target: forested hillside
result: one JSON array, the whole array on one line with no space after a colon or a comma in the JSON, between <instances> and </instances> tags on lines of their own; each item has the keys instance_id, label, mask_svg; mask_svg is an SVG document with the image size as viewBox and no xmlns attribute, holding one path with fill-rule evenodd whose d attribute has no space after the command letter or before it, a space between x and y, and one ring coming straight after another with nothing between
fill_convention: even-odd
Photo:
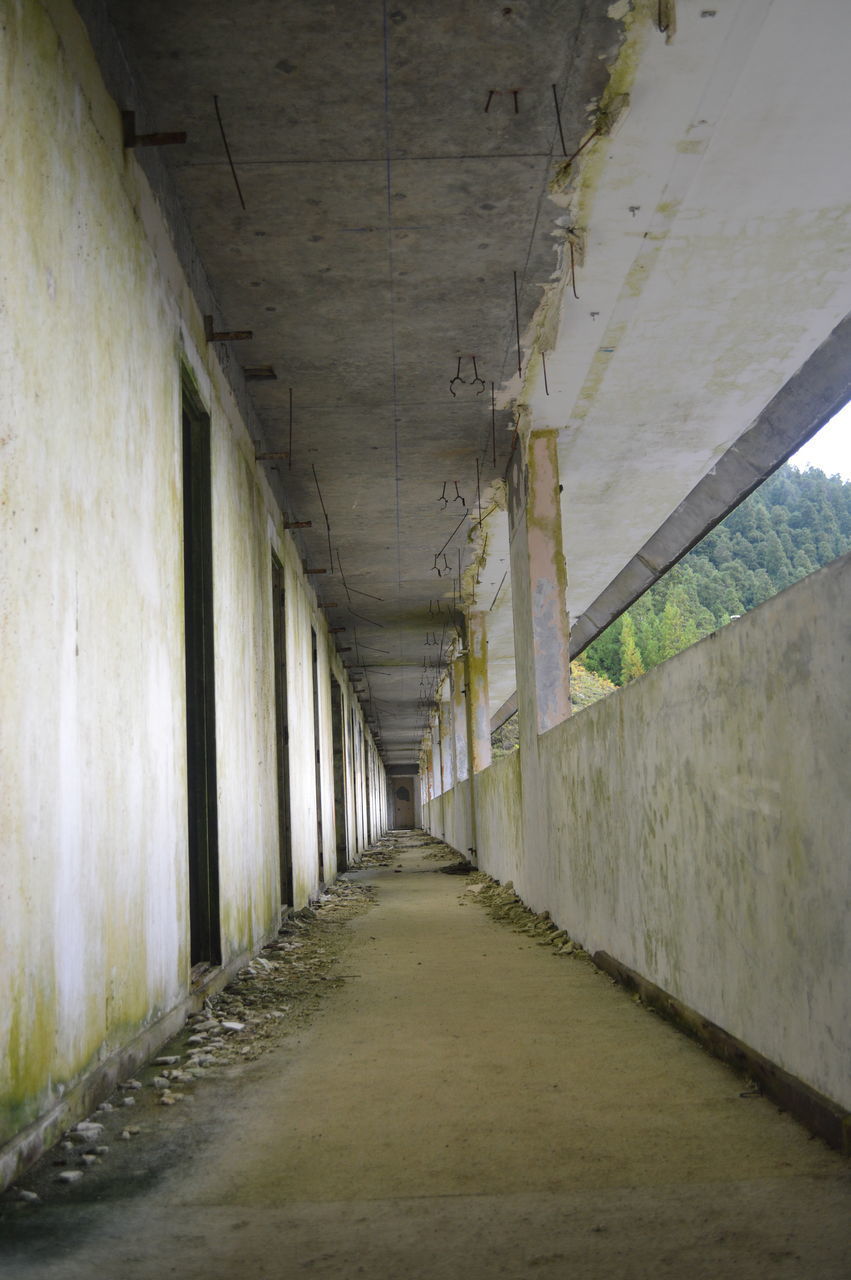
<instances>
[{"instance_id":1,"label":"forested hillside","mask_svg":"<svg viewBox=\"0 0 851 1280\"><path fill-rule=\"evenodd\" d=\"M816 469L800 472L787 464L772 476L582 653L583 665L619 684L627 682L793 583L851 549L851 484Z\"/></svg>"}]
</instances>

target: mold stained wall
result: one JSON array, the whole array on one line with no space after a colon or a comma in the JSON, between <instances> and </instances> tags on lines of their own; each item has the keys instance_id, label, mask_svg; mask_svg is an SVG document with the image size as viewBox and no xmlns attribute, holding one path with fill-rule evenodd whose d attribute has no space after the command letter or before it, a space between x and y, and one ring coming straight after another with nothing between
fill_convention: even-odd
<instances>
[{"instance_id":1,"label":"mold stained wall","mask_svg":"<svg viewBox=\"0 0 851 1280\"><path fill-rule=\"evenodd\" d=\"M334 839L327 631L264 477L255 468L252 443L215 356L204 341L202 320L149 187L132 154L122 151L119 109L106 92L82 26L68 4L26 0L4 6L0 38L0 113L11 126L0 134L0 362L1 647L0 936L0 1144L40 1117L86 1074L187 999L189 986L181 392L182 368L188 368L211 418L219 856L224 964L257 947L277 927L279 902L271 555L273 546L286 570L294 865L299 906L318 889L310 627L319 633L325 831ZM348 705L352 697L338 659L332 659Z\"/></svg>"},{"instance_id":2,"label":"mold stained wall","mask_svg":"<svg viewBox=\"0 0 851 1280\"><path fill-rule=\"evenodd\" d=\"M546 804L520 819L518 809L530 769L522 749L477 775L479 866L500 880L510 879L534 910L545 910L590 952L603 949L843 1107L851 1107L847 1067L851 1057L851 934L851 867L847 855L851 815L847 762L851 717L851 554L805 579L617 692L572 716L539 738L537 756ZM516 839L522 829L526 840L513 851L506 847L505 832Z\"/></svg>"}]
</instances>

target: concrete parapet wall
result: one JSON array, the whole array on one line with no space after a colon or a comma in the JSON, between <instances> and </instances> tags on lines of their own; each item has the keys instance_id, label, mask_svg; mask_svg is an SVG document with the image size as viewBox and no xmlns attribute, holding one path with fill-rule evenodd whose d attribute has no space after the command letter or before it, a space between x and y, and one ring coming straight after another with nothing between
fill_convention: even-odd
<instances>
[{"instance_id":1,"label":"concrete parapet wall","mask_svg":"<svg viewBox=\"0 0 851 1280\"><path fill-rule=\"evenodd\" d=\"M465 857L469 856L468 851L473 845L473 833L470 786L470 780L466 778L442 796L444 804L445 841L463 853Z\"/></svg>"},{"instance_id":2,"label":"concrete parapet wall","mask_svg":"<svg viewBox=\"0 0 851 1280\"><path fill-rule=\"evenodd\" d=\"M500 761L477 778L479 865L500 880L509 879L535 910L545 909L590 952L605 951L839 1105L851 1108L851 931L847 928L851 901L851 795L847 761L851 722L851 557L846 556L539 738L537 754L546 803L539 813L524 815L533 841L520 849L521 792L517 782L531 766L526 760ZM519 841L513 859L505 844L508 831Z\"/></svg>"},{"instance_id":3,"label":"concrete parapet wall","mask_svg":"<svg viewBox=\"0 0 851 1280\"><path fill-rule=\"evenodd\" d=\"M480 867L502 883L516 880L522 860L521 783L520 752L514 751L498 760L475 777L475 788L478 851Z\"/></svg>"}]
</instances>

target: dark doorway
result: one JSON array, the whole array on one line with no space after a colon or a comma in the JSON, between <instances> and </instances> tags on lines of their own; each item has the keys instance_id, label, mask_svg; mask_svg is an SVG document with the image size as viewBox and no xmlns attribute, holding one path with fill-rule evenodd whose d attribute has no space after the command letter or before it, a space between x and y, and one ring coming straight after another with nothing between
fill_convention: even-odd
<instances>
[{"instance_id":1,"label":"dark doorway","mask_svg":"<svg viewBox=\"0 0 851 1280\"><path fill-rule=\"evenodd\" d=\"M318 878L320 884L324 883L323 848L322 813L321 756L320 745L320 728L318 670L318 648L316 631L311 628L312 646L312 671L314 726L316 805L318 850Z\"/></svg>"},{"instance_id":2,"label":"dark doorway","mask_svg":"<svg viewBox=\"0 0 851 1280\"><path fill-rule=\"evenodd\" d=\"M343 700L342 691L338 681L332 674L331 679L333 762L336 843L337 872L345 871L347 864L347 834L345 792L345 762L343 732Z\"/></svg>"},{"instance_id":3,"label":"dark doorway","mask_svg":"<svg viewBox=\"0 0 851 1280\"><path fill-rule=\"evenodd\" d=\"M354 837L354 847L356 854L363 848L362 832L360 782L359 757L357 739L357 721L354 707L351 707L349 725L349 747L351 767Z\"/></svg>"},{"instance_id":4,"label":"dark doorway","mask_svg":"<svg viewBox=\"0 0 851 1280\"><path fill-rule=\"evenodd\" d=\"M190 387L183 386L183 469L184 585L187 727L188 837L190 927L190 958L192 966L221 963L218 866L216 747L213 627L213 556L212 539L210 419L197 402Z\"/></svg>"},{"instance_id":5,"label":"dark doorway","mask_svg":"<svg viewBox=\"0 0 851 1280\"><path fill-rule=\"evenodd\" d=\"M278 803L279 847L281 895L283 905L294 906L294 890L293 883L289 770L289 745L286 646L286 601L283 567L273 554L272 561L274 649Z\"/></svg>"},{"instance_id":6,"label":"dark doorway","mask_svg":"<svg viewBox=\"0 0 851 1280\"><path fill-rule=\"evenodd\" d=\"M372 843L372 767L371 753L367 743L364 748L364 766L366 806L366 841L367 845Z\"/></svg>"},{"instance_id":7,"label":"dark doorway","mask_svg":"<svg viewBox=\"0 0 851 1280\"><path fill-rule=\"evenodd\" d=\"M412 829L414 825L414 799L413 794L414 778L410 776L398 776L392 780L394 804L394 828L401 829Z\"/></svg>"}]
</instances>

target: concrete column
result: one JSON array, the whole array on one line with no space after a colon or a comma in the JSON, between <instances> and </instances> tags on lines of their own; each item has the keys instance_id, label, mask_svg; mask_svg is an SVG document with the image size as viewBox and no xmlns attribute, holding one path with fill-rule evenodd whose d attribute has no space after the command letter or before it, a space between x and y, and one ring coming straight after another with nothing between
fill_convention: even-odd
<instances>
[{"instance_id":1,"label":"concrete column","mask_svg":"<svg viewBox=\"0 0 851 1280\"><path fill-rule=\"evenodd\" d=\"M509 512L511 543L511 571L515 649L521 734L533 727L536 735L547 731L570 715L569 646L569 623L566 599L567 575L562 543L561 513L556 430L531 431L524 462L518 449L509 473Z\"/></svg>"},{"instance_id":2,"label":"concrete column","mask_svg":"<svg viewBox=\"0 0 851 1280\"><path fill-rule=\"evenodd\" d=\"M433 736L430 728L428 737L423 750L419 782L421 795L421 803L426 804L433 799Z\"/></svg>"},{"instance_id":3,"label":"concrete column","mask_svg":"<svg viewBox=\"0 0 851 1280\"><path fill-rule=\"evenodd\" d=\"M450 790L454 784L453 759L453 746L451 726L451 705L449 701L442 701L439 705L439 740L441 767L441 788L443 792Z\"/></svg>"},{"instance_id":4,"label":"concrete column","mask_svg":"<svg viewBox=\"0 0 851 1280\"><path fill-rule=\"evenodd\" d=\"M469 709L471 773L479 773L490 765L492 759L488 683L487 618L485 612L475 611L468 616L467 699Z\"/></svg>"},{"instance_id":5,"label":"concrete column","mask_svg":"<svg viewBox=\"0 0 851 1280\"><path fill-rule=\"evenodd\" d=\"M439 714L436 709L430 723L430 738L432 746L431 799L437 799L442 792L442 763L441 758Z\"/></svg>"},{"instance_id":6,"label":"concrete column","mask_svg":"<svg viewBox=\"0 0 851 1280\"><path fill-rule=\"evenodd\" d=\"M432 713L429 722L429 731L428 736L430 765L429 780L429 799L434 800L440 792L439 728L436 713Z\"/></svg>"},{"instance_id":7,"label":"concrete column","mask_svg":"<svg viewBox=\"0 0 851 1280\"><path fill-rule=\"evenodd\" d=\"M456 785L469 777L469 762L466 685L466 660L462 657L453 661L451 676L452 700L452 722L455 768L454 773Z\"/></svg>"}]
</instances>

